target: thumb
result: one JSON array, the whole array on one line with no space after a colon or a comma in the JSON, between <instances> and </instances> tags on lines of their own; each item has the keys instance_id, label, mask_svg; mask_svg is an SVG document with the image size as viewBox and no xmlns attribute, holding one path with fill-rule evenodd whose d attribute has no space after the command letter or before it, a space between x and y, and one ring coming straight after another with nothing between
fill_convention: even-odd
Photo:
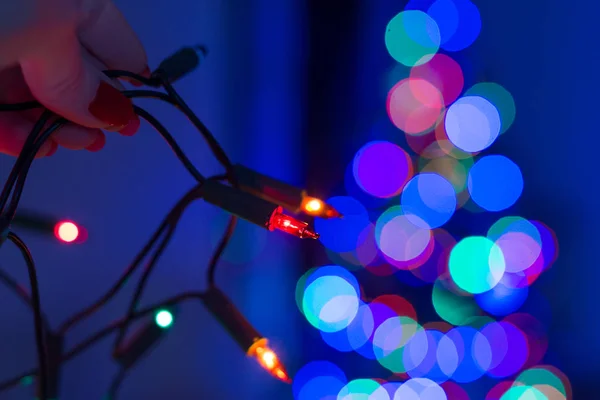
<instances>
[{"instance_id":1,"label":"thumb","mask_svg":"<svg viewBox=\"0 0 600 400\"><path fill-rule=\"evenodd\" d=\"M19 60L24 78L34 97L47 108L73 122L91 128L101 128L117 131L128 125L132 121L137 120L131 101L118 90L104 80L103 73L83 57L84 50L81 46L74 32L68 32L61 35L55 35L47 45L33 54L29 54Z\"/></svg>"}]
</instances>

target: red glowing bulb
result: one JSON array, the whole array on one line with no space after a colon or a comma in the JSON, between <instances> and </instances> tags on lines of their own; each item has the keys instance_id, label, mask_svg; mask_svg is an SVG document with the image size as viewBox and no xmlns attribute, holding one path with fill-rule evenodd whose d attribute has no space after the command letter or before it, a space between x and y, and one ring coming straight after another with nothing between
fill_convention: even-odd
<instances>
[{"instance_id":1,"label":"red glowing bulb","mask_svg":"<svg viewBox=\"0 0 600 400\"><path fill-rule=\"evenodd\" d=\"M55 227L55 234L56 238L63 242L67 243L71 243L75 241L79 238L80 234L80 230L76 224L70 221L62 221L57 223Z\"/></svg>"},{"instance_id":2,"label":"red glowing bulb","mask_svg":"<svg viewBox=\"0 0 600 400\"><path fill-rule=\"evenodd\" d=\"M274 212L270 219L268 227L270 231L276 230L276 229L303 239L305 238L318 239L320 235L309 229L307 223L296 219L288 215L283 214L282 208L278 207Z\"/></svg>"}]
</instances>

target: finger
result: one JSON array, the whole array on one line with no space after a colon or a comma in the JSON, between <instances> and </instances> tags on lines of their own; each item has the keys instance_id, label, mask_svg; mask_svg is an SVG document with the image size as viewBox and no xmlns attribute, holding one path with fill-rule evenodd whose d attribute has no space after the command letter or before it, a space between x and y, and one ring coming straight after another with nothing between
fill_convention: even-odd
<instances>
[{"instance_id":1,"label":"finger","mask_svg":"<svg viewBox=\"0 0 600 400\"><path fill-rule=\"evenodd\" d=\"M20 60L23 75L32 93L44 106L71 121L90 128L103 128L113 130L122 129L132 121L138 120L133 110L132 103L118 90L101 78L101 72L82 56L83 51L77 38L73 32L67 32L61 35L56 35L51 38L43 49Z\"/></svg>"},{"instance_id":2,"label":"finger","mask_svg":"<svg viewBox=\"0 0 600 400\"><path fill-rule=\"evenodd\" d=\"M105 139L105 135L100 129L86 128L73 124L66 124L55 132L51 138L59 145L71 150L80 150L93 148L96 152L104 147Z\"/></svg>"},{"instance_id":3,"label":"finger","mask_svg":"<svg viewBox=\"0 0 600 400\"><path fill-rule=\"evenodd\" d=\"M97 71L104 71L110 68L92 54L84 47L82 47L82 55L87 63L94 66ZM103 73L99 75L103 80L109 83L116 88L122 91L126 89L121 82L117 79L110 78Z\"/></svg>"},{"instance_id":4,"label":"finger","mask_svg":"<svg viewBox=\"0 0 600 400\"><path fill-rule=\"evenodd\" d=\"M91 17L80 27L79 36L81 42L87 50L111 69L117 69L130 71L136 73L143 73L147 67L147 58L146 53L139 39L120 11L116 7L112 1L100 1L97 9L91 11Z\"/></svg>"},{"instance_id":5,"label":"finger","mask_svg":"<svg viewBox=\"0 0 600 400\"><path fill-rule=\"evenodd\" d=\"M18 156L21 152L24 144L33 127L33 123L17 113L4 113L0 115L0 153L7 154L13 156ZM36 158L44 157L52 152L56 145L52 140L47 140L42 146L36 155Z\"/></svg>"}]
</instances>

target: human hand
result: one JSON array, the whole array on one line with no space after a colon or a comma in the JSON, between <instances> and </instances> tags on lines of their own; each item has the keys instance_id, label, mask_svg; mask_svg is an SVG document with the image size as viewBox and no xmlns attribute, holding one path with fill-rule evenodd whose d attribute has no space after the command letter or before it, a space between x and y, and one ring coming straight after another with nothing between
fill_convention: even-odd
<instances>
[{"instance_id":1,"label":"human hand","mask_svg":"<svg viewBox=\"0 0 600 400\"><path fill-rule=\"evenodd\" d=\"M0 103L7 104L35 100L57 114L75 123L66 125L54 133L37 154L41 158L55 153L59 145L68 149L98 151L105 145L105 136L101 129L117 131L126 136L132 135L138 130L140 122L133 110L132 102L118 91L120 84L108 78L101 72L106 69L128 70L145 76L149 75L145 51L132 29L111 0L0 0ZM19 154L35 122L41 114L42 110L30 110L19 112L0 112L0 152L15 156Z\"/></svg>"}]
</instances>

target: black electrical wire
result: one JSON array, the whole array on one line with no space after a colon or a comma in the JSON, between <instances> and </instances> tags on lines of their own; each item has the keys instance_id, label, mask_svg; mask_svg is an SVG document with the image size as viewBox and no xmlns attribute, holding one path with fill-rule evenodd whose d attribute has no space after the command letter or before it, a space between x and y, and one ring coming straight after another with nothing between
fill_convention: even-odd
<instances>
[{"instance_id":1,"label":"black electrical wire","mask_svg":"<svg viewBox=\"0 0 600 400\"><path fill-rule=\"evenodd\" d=\"M226 230L216 248L209 262L207 272L207 282L209 286L214 286L216 278L216 269L221 258L234 233L238 218L234 215L230 217Z\"/></svg>"},{"instance_id":2,"label":"black electrical wire","mask_svg":"<svg viewBox=\"0 0 600 400\"><path fill-rule=\"evenodd\" d=\"M13 219L16 213L20 199L24 189L26 179L28 175L28 172L34 160L35 156L46 140L57 130L67 122L64 118L59 118L48 127L31 146L31 150L27 159L25 159L23 166L24 172L20 173L13 191L13 194L5 215L11 220Z\"/></svg>"},{"instance_id":3,"label":"black electrical wire","mask_svg":"<svg viewBox=\"0 0 600 400\"><path fill-rule=\"evenodd\" d=\"M0 268L0 281L6 286L12 290L22 302L33 310L34 310L34 304L32 298L24 287L13 277L8 273ZM49 323L47 318L41 310L40 310L42 318L42 324L44 328L44 331L49 332L51 331Z\"/></svg>"},{"instance_id":4,"label":"black electrical wire","mask_svg":"<svg viewBox=\"0 0 600 400\"><path fill-rule=\"evenodd\" d=\"M177 105L183 112L190 121L201 133L207 142L215 157L225 168L230 180L234 180L233 171L233 165L224 150L210 131L179 95L166 77L163 74L161 77L162 85L170 96L176 101Z\"/></svg>"},{"instance_id":5,"label":"black electrical wire","mask_svg":"<svg viewBox=\"0 0 600 400\"><path fill-rule=\"evenodd\" d=\"M33 144L38 134L52 115L51 111L46 110L33 126L31 132L25 142L22 151L15 162L2 191L0 194L0 214L3 212L12 190L12 189L16 182L24 164L29 155L28 150ZM0 105L1 108L4 105Z\"/></svg>"},{"instance_id":6,"label":"black electrical wire","mask_svg":"<svg viewBox=\"0 0 600 400\"><path fill-rule=\"evenodd\" d=\"M34 326L37 349L40 387L40 400L47 400L48 376L47 371L48 365L44 337L44 328L40 297L35 263L31 254L25 243L14 232L9 232L7 239L14 243L18 247L24 258L27 266L31 288L31 297L33 309L34 321Z\"/></svg>"},{"instance_id":7,"label":"black electrical wire","mask_svg":"<svg viewBox=\"0 0 600 400\"><path fill-rule=\"evenodd\" d=\"M145 110L134 104L134 110L140 117L144 119L164 138L175 154L195 180L202 183L206 178L199 172L169 132L158 120Z\"/></svg>"},{"instance_id":8,"label":"black electrical wire","mask_svg":"<svg viewBox=\"0 0 600 400\"><path fill-rule=\"evenodd\" d=\"M130 323L127 317L112 323L91 335L76 345L69 351L64 354L61 358L61 362L67 362L73 359L98 342L112 334L123 325ZM204 296L204 292L194 291L190 291L174 296L157 304L145 308L135 313L131 320L137 320L155 312L160 309L176 305L188 300L202 300ZM36 376L39 372L38 367L27 371L17 376L0 383L0 393L17 385L24 379L29 377Z\"/></svg>"},{"instance_id":9,"label":"black electrical wire","mask_svg":"<svg viewBox=\"0 0 600 400\"><path fill-rule=\"evenodd\" d=\"M78 312L66 321L59 327L58 332L64 334L76 324L89 317L99 310L103 306L109 302L123 287L129 278L137 269L141 263L167 229L174 215L179 214L181 209L188 203L190 198L195 198L200 191L200 187L196 186L186 193L186 194L175 206L164 219L140 252L136 256L133 261L113 286L108 291L92 304L84 309Z\"/></svg>"},{"instance_id":10,"label":"black electrical wire","mask_svg":"<svg viewBox=\"0 0 600 400\"><path fill-rule=\"evenodd\" d=\"M128 370L122 367L117 373L113 379L110 385L106 398L106 400L116 400L118 392L120 388L126 377Z\"/></svg>"},{"instance_id":11,"label":"black electrical wire","mask_svg":"<svg viewBox=\"0 0 600 400\"><path fill-rule=\"evenodd\" d=\"M147 264L144 272L140 279L127 309L126 316L126 320L131 320L139 303L141 296L150 276L154 269L160 257L161 257L169 243L175 231L177 223L176 222L172 222L164 236L156 251ZM113 345L113 355L119 349L126 335L128 324L125 324L119 329Z\"/></svg>"},{"instance_id":12,"label":"black electrical wire","mask_svg":"<svg viewBox=\"0 0 600 400\"><path fill-rule=\"evenodd\" d=\"M187 193L167 216L118 281L102 296L95 302L65 321L58 331L62 335L79 322L93 314L116 295L130 277L138 268L159 239L163 239L148 264L136 288L126 317L98 332L76 346L61 358L61 362L68 361L117 329L118 333L116 344L125 336L126 330L131 322L160 308L191 298L202 298L202 293L194 292L181 294L157 306L136 311L142 293L156 262L170 241L178 221L186 207L195 199L201 196L201 185L206 179L194 166L165 127L155 118L144 109L134 105L134 111L154 127L161 135L187 170L199 184ZM67 121L59 117L50 123L53 114L46 109L32 129L24 144L23 148L12 169L0 196L0 220L9 222L14 218L25 184L28 173L37 153L47 139ZM122 92L129 98L154 98L172 105L182 111L204 138L215 157L226 168L226 175L217 176L209 179L227 180L235 186L236 184L232 163L212 133L194 113L174 89L169 78L158 73L150 79L125 71L104 71L106 75L112 78L126 78L134 80L151 87L163 87L167 93L151 90L130 90ZM46 319L41 312L34 262L29 251L21 239L10 231L8 238L19 247L27 263L32 288L31 303L35 318L39 368L0 384L0 391L13 386L27 376L39 375L42 400L47 398L47 364L44 339L44 328L50 332ZM214 284L215 269L233 233L238 218L232 217L222 238L210 260L207 272L210 287ZM40 107L39 103L34 100L15 104L0 104L0 111L22 111ZM9 287L15 282L0 277ZM50 122L49 127L44 128Z\"/></svg>"}]
</instances>

